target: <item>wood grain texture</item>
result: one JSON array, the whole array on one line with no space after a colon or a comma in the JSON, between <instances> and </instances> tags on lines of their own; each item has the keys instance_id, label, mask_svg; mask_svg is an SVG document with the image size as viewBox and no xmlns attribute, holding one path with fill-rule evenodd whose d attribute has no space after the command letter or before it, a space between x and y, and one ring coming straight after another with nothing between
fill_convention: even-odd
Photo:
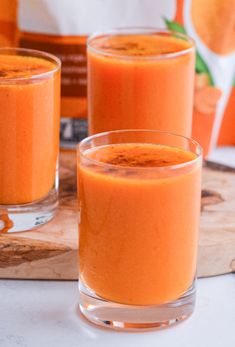
<instances>
[{"instance_id":1,"label":"wood grain texture","mask_svg":"<svg viewBox=\"0 0 235 347\"><path fill-rule=\"evenodd\" d=\"M203 176L202 185L203 189L202 194L202 210L200 224L199 256L198 263L198 277L205 277L227 273L235 271L235 169L222 165L209 162L206 162L203 172Z\"/></svg>"},{"instance_id":2,"label":"wood grain texture","mask_svg":"<svg viewBox=\"0 0 235 347\"><path fill-rule=\"evenodd\" d=\"M55 218L49 223L35 230L20 233L8 234L0 234L0 278L16 278L39 279L77 279L78 275L77 264L77 246L78 242L77 219L76 180L76 162L74 153L62 153L60 160L60 202L58 212Z\"/></svg>"},{"instance_id":3,"label":"wood grain texture","mask_svg":"<svg viewBox=\"0 0 235 347\"><path fill-rule=\"evenodd\" d=\"M77 265L78 261L77 256L77 221L76 178L75 153L62 153L60 162L60 203L57 215L51 222L33 231L11 234L0 234L0 278L52 279L58 280L62 279L71 280L77 279L78 275ZM202 210L201 218L198 269L199 277L211 276L235 271L235 169L231 169L224 166L207 162L203 170Z\"/></svg>"}]
</instances>

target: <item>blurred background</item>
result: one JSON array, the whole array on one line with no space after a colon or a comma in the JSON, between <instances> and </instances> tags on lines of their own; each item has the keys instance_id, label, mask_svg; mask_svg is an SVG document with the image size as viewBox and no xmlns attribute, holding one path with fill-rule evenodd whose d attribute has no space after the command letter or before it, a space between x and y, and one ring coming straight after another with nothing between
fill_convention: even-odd
<instances>
[{"instance_id":1,"label":"blurred background","mask_svg":"<svg viewBox=\"0 0 235 347\"><path fill-rule=\"evenodd\" d=\"M197 51L195 73L195 89L192 137L202 145L205 156L209 156L213 160L235 165L235 90L235 0L143 0L40 0L0 0L0 46L16 46L32 48L50 52L58 56L62 61L61 132L61 148L72 149L76 143L87 135L87 102L86 95L87 91L86 70L86 39L92 33L118 27L138 26L164 28L186 33L195 39Z\"/></svg>"}]
</instances>

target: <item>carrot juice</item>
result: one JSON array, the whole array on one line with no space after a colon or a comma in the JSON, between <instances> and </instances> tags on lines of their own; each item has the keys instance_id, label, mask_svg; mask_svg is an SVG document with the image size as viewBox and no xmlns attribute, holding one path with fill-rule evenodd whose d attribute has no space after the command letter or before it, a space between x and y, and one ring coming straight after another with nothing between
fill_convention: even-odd
<instances>
[{"instance_id":1,"label":"carrot juice","mask_svg":"<svg viewBox=\"0 0 235 347\"><path fill-rule=\"evenodd\" d=\"M136 143L133 136L128 142L129 132L120 132L122 140L116 142L116 131L113 138L102 142L105 135L94 137L92 147L88 148L85 142L84 151L80 151L80 157L78 165L79 196L81 212L80 223L79 255L80 263L80 281L95 294L104 300L126 305L162 305L176 300L186 293L193 284L195 276L197 252L198 227L200 204L200 180L201 164L200 157L190 148L182 145L185 140L173 142L169 133L165 141L155 142L153 133L144 131L138 134ZM158 136L163 140L163 133Z\"/></svg>"},{"instance_id":2,"label":"carrot juice","mask_svg":"<svg viewBox=\"0 0 235 347\"><path fill-rule=\"evenodd\" d=\"M187 36L164 31L139 30L130 29L111 32L106 34L94 35L88 41L88 108L89 130L90 134L119 129L149 129L167 131L187 136L191 135L193 101L194 73L195 56L193 42Z\"/></svg>"},{"instance_id":3,"label":"carrot juice","mask_svg":"<svg viewBox=\"0 0 235 347\"><path fill-rule=\"evenodd\" d=\"M26 204L34 202L46 197L55 184L59 144L59 121L60 99L60 63L58 59L48 54L30 50L0 49L0 56L0 168L0 217L1 215L1 206Z\"/></svg>"}]
</instances>

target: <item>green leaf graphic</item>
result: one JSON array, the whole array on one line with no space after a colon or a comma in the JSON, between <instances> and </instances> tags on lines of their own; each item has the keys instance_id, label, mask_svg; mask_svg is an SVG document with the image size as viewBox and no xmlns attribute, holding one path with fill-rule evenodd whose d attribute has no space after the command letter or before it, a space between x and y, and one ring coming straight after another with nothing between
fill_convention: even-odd
<instances>
[{"instance_id":1,"label":"green leaf graphic","mask_svg":"<svg viewBox=\"0 0 235 347\"><path fill-rule=\"evenodd\" d=\"M214 86L214 82L210 71L208 67L197 50L196 51L196 64L195 68L197 73L204 73L208 74L209 80L210 85Z\"/></svg>"},{"instance_id":2,"label":"green leaf graphic","mask_svg":"<svg viewBox=\"0 0 235 347\"><path fill-rule=\"evenodd\" d=\"M196 62L195 69L198 74L202 73L206 73L208 76L210 85L214 85L214 83L212 75L207 65L197 50L196 51ZM176 22L168 20L165 18L164 17L164 21L165 23L167 28L175 32L179 32L185 34L187 34L185 28L181 25Z\"/></svg>"},{"instance_id":3,"label":"green leaf graphic","mask_svg":"<svg viewBox=\"0 0 235 347\"><path fill-rule=\"evenodd\" d=\"M167 18L163 18L166 25L168 29L174 31L179 32L185 34L186 34L186 32L183 26L179 24L176 22L171 21L166 19Z\"/></svg>"}]
</instances>

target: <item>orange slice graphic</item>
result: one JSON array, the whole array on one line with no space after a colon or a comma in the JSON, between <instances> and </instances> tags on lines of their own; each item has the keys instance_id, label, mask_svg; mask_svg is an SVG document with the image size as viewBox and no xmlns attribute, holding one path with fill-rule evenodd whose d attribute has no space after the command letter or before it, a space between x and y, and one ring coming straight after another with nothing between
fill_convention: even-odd
<instances>
[{"instance_id":1,"label":"orange slice graphic","mask_svg":"<svg viewBox=\"0 0 235 347\"><path fill-rule=\"evenodd\" d=\"M194 105L194 109L199 112L203 114L211 114L215 113L217 104L222 94L221 90L219 88L212 86L209 85L208 75L203 73L201 74L196 74L195 77L195 86Z\"/></svg>"}]
</instances>

